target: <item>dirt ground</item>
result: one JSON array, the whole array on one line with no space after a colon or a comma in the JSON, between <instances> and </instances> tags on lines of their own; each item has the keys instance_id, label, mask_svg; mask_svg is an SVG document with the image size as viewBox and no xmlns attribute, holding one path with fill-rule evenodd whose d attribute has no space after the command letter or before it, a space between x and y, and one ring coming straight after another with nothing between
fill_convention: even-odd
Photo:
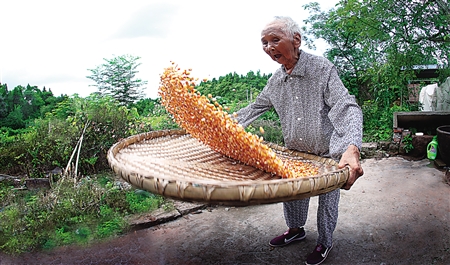
<instances>
[{"instance_id":1,"label":"dirt ground","mask_svg":"<svg viewBox=\"0 0 450 265\"><path fill-rule=\"evenodd\" d=\"M365 175L359 179L350 191L342 191L338 224L334 236L334 247L324 264L370 264L379 265L402 264L450 264L450 187L444 177L445 173L433 167L428 160L409 161L399 157L393 157L381 160L369 159L363 161ZM286 230L281 203L246 207L214 207L182 216L175 220L146 229L139 230L106 242L85 247L70 246L43 252L29 253L15 257L0 254L0 264L209 264L304 264L305 257L315 246L317 237L316 222L317 197L312 197L309 218L306 226L307 236L304 241L296 242L281 248L270 248L268 241Z\"/></svg>"}]
</instances>

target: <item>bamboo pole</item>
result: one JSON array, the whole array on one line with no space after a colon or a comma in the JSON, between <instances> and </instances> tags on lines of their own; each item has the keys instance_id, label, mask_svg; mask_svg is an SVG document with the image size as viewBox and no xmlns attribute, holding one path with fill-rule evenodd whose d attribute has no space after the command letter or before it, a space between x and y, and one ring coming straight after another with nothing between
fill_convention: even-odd
<instances>
[{"instance_id":1,"label":"bamboo pole","mask_svg":"<svg viewBox=\"0 0 450 265\"><path fill-rule=\"evenodd\" d=\"M81 147L85 132L90 123L90 120L88 120L85 125L82 133L73 151L68 163L64 172L64 174L67 174L67 172L70 166L72 160L75 154L76 152L77 154L77 156L75 168L75 178L77 177L77 173L79 158L81 150Z\"/></svg>"}]
</instances>

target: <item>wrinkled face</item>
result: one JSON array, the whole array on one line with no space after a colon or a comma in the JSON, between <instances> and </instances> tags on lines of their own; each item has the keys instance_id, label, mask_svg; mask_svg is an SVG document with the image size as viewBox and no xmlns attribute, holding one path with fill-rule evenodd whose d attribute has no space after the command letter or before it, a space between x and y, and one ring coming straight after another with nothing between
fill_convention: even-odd
<instances>
[{"instance_id":1,"label":"wrinkled face","mask_svg":"<svg viewBox=\"0 0 450 265\"><path fill-rule=\"evenodd\" d=\"M289 69L295 65L298 60L299 51L298 49L301 43L301 36L296 34L292 39L285 32L281 30L282 26L283 26L281 22L272 22L267 25L261 32L261 38L262 46L265 52L275 61L283 65Z\"/></svg>"}]
</instances>

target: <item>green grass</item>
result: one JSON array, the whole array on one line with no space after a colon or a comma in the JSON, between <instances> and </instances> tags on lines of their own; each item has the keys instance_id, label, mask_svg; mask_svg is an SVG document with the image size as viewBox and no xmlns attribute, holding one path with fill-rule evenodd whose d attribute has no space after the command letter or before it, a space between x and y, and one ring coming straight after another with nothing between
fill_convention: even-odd
<instances>
[{"instance_id":1,"label":"green grass","mask_svg":"<svg viewBox=\"0 0 450 265\"><path fill-rule=\"evenodd\" d=\"M116 236L128 231L129 226L126 220L129 215L139 213L151 211L163 206L164 202L163 197L140 190L130 189L123 189L115 183L113 176L108 174L101 174L94 177L85 177L78 180L67 177L62 178L52 185L50 190L31 191L14 189L11 185L0 183L0 250L6 253L15 254L40 249L49 249L59 246L73 244L84 245L99 240Z\"/></svg>"}]
</instances>

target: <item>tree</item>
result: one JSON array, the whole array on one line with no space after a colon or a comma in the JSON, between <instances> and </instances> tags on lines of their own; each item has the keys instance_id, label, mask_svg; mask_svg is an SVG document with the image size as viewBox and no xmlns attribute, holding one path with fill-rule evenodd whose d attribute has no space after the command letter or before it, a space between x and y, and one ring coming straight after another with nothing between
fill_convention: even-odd
<instances>
[{"instance_id":1,"label":"tree","mask_svg":"<svg viewBox=\"0 0 450 265\"><path fill-rule=\"evenodd\" d=\"M26 102L25 103L22 108L23 116L24 120L33 119L37 118L41 116L41 111L40 113L41 108L46 104L42 98L42 92L43 91L39 90L37 86L33 86L27 85L26 89L23 92L24 98Z\"/></svg>"},{"instance_id":2,"label":"tree","mask_svg":"<svg viewBox=\"0 0 450 265\"><path fill-rule=\"evenodd\" d=\"M121 55L123 56L118 56L112 59L104 59L105 63L96 67L95 69L87 69L93 74L87 77L95 82L96 84L91 86L96 86L100 95L108 95L119 101L123 105L128 105L142 98L144 94L143 91L147 82L135 77L138 72L136 69L141 64L137 62L140 58L132 55Z\"/></svg>"},{"instance_id":3,"label":"tree","mask_svg":"<svg viewBox=\"0 0 450 265\"><path fill-rule=\"evenodd\" d=\"M382 104L389 104L394 99L408 93L403 93L408 79L414 78L413 66L424 64L439 64L442 79L449 75L450 35L450 18L448 2L440 0L343 0L338 3L335 8L325 12L320 10L320 6L316 2L304 6L312 14L305 21L304 36L308 46L314 38L323 38L331 45L324 56L335 63L346 86L355 94L363 92L361 97L377 100Z\"/></svg>"},{"instance_id":4,"label":"tree","mask_svg":"<svg viewBox=\"0 0 450 265\"><path fill-rule=\"evenodd\" d=\"M1 119L5 118L8 114L8 112L6 98L8 94L7 84L0 84L0 117Z\"/></svg>"},{"instance_id":5,"label":"tree","mask_svg":"<svg viewBox=\"0 0 450 265\"><path fill-rule=\"evenodd\" d=\"M306 25L303 29L304 39L307 45L311 47L314 39L323 38L331 47L323 54L336 65L342 80L351 93L355 95L363 110L364 118L364 138L372 140L386 140L392 137L392 111L402 111L417 110L418 105L407 102L409 93L407 84L409 80L417 79L414 66L421 65L436 64L440 67L439 72L441 82L450 74L449 62L450 48L450 20L449 3L441 0L341 0L334 8L327 11L322 11L318 3L311 3L304 6L309 12L310 16L304 21ZM398 99L401 103L400 107L392 103Z\"/></svg>"},{"instance_id":6,"label":"tree","mask_svg":"<svg viewBox=\"0 0 450 265\"><path fill-rule=\"evenodd\" d=\"M218 79L214 78L209 81L202 82L195 88L204 95L210 94L216 96L220 104L227 104L241 102L245 102L247 103L253 99L255 99L257 94L262 91L271 75L261 74L258 70L257 74L250 70L246 75L239 75L236 73L230 73L220 77Z\"/></svg>"},{"instance_id":7,"label":"tree","mask_svg":"<svg viewBox=\"0 0 450 265\"><path fill-rule=\"evenodd\" d=\"M14 129L20 129L25 128L25 122L23 118L22 106L20 105L15 106L15 107L13 111L9 112L8 116L1 121L0 125Z\"/></svg>"},{"instance_id":8,"label":"tree","mask_svg":"<svg viewBox=\"0 0 450 265\"><path fill-rule=\"evenodd\" d=\"M137 111L139 115L144 116L154 115L155 110L156 106L157 106L160 104L159 99L155 99L145 98L146 99L141 99L130 106L136 108Z\"/></svg>"},{"instance_id":9,"label":"tree","mask_svg":"<svg viewBox=\"0 0 450 265\"><path fill-rule=\"evenodd\" d=\"M51 90L47 91L44 86L43 92L36 86L27 85L26 88L20 85L15 87L13 90L9 91L6 84L4 84L0 86L0 127L9 127L15 129L19 129L27 127L34 119L44 117L47 112L51 112L55 107L57 103L63 101L67 96L54 97Z\"/></svg>"}]
</instances>

